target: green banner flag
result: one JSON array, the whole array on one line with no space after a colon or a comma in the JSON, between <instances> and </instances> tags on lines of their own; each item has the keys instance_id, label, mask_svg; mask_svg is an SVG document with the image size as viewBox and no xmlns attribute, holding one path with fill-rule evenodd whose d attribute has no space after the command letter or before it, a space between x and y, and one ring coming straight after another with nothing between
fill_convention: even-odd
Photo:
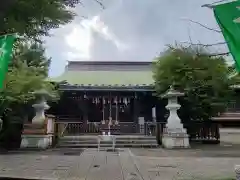
<instances>
[{"instance_id":1,"label":"green banner flag","mask_svg":"<svg viewBox=\"0 0 240 180\"><path fill-rule=\"evenodd\" d=\"M11 58L13 46L15 38L15 36L13 35L2 35L4 36L0 36L0 89L3 88L6 74L8 70L8 65Z\"/></svg>"},{"instance_id":2,"label":"green banner flag","mask_svg":"<svg viewBox=\"0 0 240 180\"><path fill-rule=\"evenodd\" d=\"M227 43L229 50L233 57L235 61L236 68L240 73L240 1L235 1L231 2L214 6L214 14L217 22Z\"/></svg>"}]
</instances>

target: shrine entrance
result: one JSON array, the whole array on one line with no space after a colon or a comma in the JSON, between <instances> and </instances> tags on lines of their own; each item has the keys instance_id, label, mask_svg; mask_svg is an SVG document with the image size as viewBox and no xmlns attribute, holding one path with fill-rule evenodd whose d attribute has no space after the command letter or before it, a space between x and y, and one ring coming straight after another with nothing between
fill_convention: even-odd
<instances>
[{"instance_id":1,"label":"shrine entrance","mask_svg":"<svg viewBox=\"0 0 240 180\"><path fill-rule=\"evenodd\" d=\"M151 98L150 93L146 93L127 91L83 91L85 92L77 91L73 92L69 91L65 91L61 99L58 104L52 107L48 113L55 114L57 118L56 122L59 124L64 126L63 130L65 134L100 134L102 127L103 129L102 125L107 123L111 118L113 126L118 125L118 127L113 127L119 129L120 134L133 134L139 133L139 116L145 120L146 128L144 129L148 130L147 125L148 127L149 122L152 122L152 107L154 102Z\"/></svg>"},{"instance_id":2,"label":"shrine entrance","mask_svg":"<svg viewBox=\"0 0 240 180\"><path fill-rule=\"evenodd\" d=\"M67 90L62 96L60 101L56 104L52 104L50 110L48 110L49 113L54 114L58 117L57 121L64 122L95 122L99 123L104 120L109 120L109 118L116 121L125 123L126 122L131 122L138 123L138 117L144 117L145 121L152 121L152 109L154 102L153 98L149 95L140 92L122 91L96 91L82 92L78 91L72 92ZM162 112L158 110L157 112L160 112L158 116L162 114Z\"/></svg>"},{"instance_id":3,"label":"shrine entrance","mask_svg":"<svg viewBox=\"0 0 240 180\"><path fill-rule=\"evenodd\" d=\"M108 97L104 97L103 100L102 116L102 120L107 120L112 119L110 120L121 122L132 121L131 110L132 103L131 103L133 99L130 98L132 97L126 97L116 96L112 97L111 95Z\"/></svg>"}]
</instances>

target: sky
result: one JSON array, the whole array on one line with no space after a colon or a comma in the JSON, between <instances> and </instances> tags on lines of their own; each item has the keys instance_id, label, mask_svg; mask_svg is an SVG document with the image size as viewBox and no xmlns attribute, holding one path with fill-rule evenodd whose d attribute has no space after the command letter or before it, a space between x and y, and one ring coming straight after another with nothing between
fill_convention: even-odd
<instances>
[{"instance_id":1,"label":"sky","mask_svg":"<svg viewBox=\"0 0 240 180\"><path fill-rule=\"evenodd\" d=\"M223 42L223 38L221 34L204 28L197 24L190 22L190 20L198 22L212 28L219 29L214 18L212 10L208 8L201 7L201 5L214 2L213 0L121 0L102 0L105 8L103 8L92 0L83 0L83 5L78 5L74 10L78 15L71 23L51 31L52 37L45 38L46 46L46 51L48 56L52 57L52 61L50 69L49 76L54 77L61 75L68 61L151 61L170 44L181 43L193 43L210 44ZM223 46L214 46L211 50L215 52L227 52L227 48L224 44Z\"/></svg>"}]
</instances>

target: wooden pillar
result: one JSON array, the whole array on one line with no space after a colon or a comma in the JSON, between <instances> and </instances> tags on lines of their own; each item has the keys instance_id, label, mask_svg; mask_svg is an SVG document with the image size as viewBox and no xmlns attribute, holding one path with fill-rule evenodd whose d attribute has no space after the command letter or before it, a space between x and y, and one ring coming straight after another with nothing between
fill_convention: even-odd
<instances>
[{"instance_id":1,"label":"wooden pillar","mask_svg":"<svg viewBox=\"0 0 240 180\"><path fill-rule=\"evenodd\" d=\"M118 115L119 111L118 104L118 97L116 95L115 100L115 105L116 109L115 107L116 113L115 111L116 115L115 113L116 116L115 119L117 123L118 121Z\"/></svg>"},{"instance_id":2,"label":"wooden pillar","mask_svg":"<svg viewBox=\"0 0 240 180\"><path fill-rule=\"evenodd\" d=\"M88 121L88 99L86 95L87 94L84 94L83 99L83 121L86 122Z\"/></svg>"},{"instance_id":3,"label":"wooden pillar","mask_svg":"<svg viewBox=\"0 0 240 180\"><path fill-rule=\"evenodd\" d=\"M155 105L152 109L152 122L156 122L157 121L156 118L156 107Z\"/></svg>"},{"instance_id":4,"label":"wooden pillar","mask_svg":"<svg viewBox=\"0 0 240 180\"><path fill-rule=\"evenodd\" d=\"M109 94L109 101L108 99L109 105L109 120L112 119L112 100L111 91Z\"/></svg>"},{"instance_id":5,"label":"wooden pillar","mask_svg":"<svg viewBox=\"0 0 240 180\"><path fill-rule=\"evenodd\" d=\"M104 113L105 109L105 98L106 97L102 96L102 121L104 124L105 118L105 111Z\"/></svg>"},{"instance_id":6,"label":"wooden pillar","mask_svg":"<svg viewBox=\"0 0 240 180\"><path fill-rule=\"evenodd\" d=\"M134 94L133 105L133 112L134 110L133 115L134 113L133 117L133 121L136 123L138 123L139 111L139 103L136 91Z\"/></svg>"}]
</instances>

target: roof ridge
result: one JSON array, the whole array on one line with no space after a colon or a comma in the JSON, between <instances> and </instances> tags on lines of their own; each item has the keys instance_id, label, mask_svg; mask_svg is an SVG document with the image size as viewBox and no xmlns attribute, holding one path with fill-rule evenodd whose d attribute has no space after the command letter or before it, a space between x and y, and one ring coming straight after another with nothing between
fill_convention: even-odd
<instances>
[{"instance_id":1,"label":"roof ridge","mask_svg":"<svg viewBox=\"0 0 240 180\"><path fill-rule=\"evenodd\" d=\"M68 60L68 62L67 60L68 64L134 64L132 65L141 64L153 64L153 61L74 61Z\"/></svg>"},{"instance_id":2,"label":"roof ridge","mask_svg":"<svg viewBox=\"0 0 240 180\"><path fill-rule=\"evenodd\" d=\"M112 85L128 85L126 86L135 85L147 85L152 84L154 83L153 76L152 77L153 73L152 71L126 71L122 72L118 71L91 71L93 72L87 71L68 71L56 78L52 78L52 81L59 82L65 81L70 84L75 85L73 84L84 85L90 85L88 84L97 85L101 85L105 84Z\"/></svg>"}]
</instances>

